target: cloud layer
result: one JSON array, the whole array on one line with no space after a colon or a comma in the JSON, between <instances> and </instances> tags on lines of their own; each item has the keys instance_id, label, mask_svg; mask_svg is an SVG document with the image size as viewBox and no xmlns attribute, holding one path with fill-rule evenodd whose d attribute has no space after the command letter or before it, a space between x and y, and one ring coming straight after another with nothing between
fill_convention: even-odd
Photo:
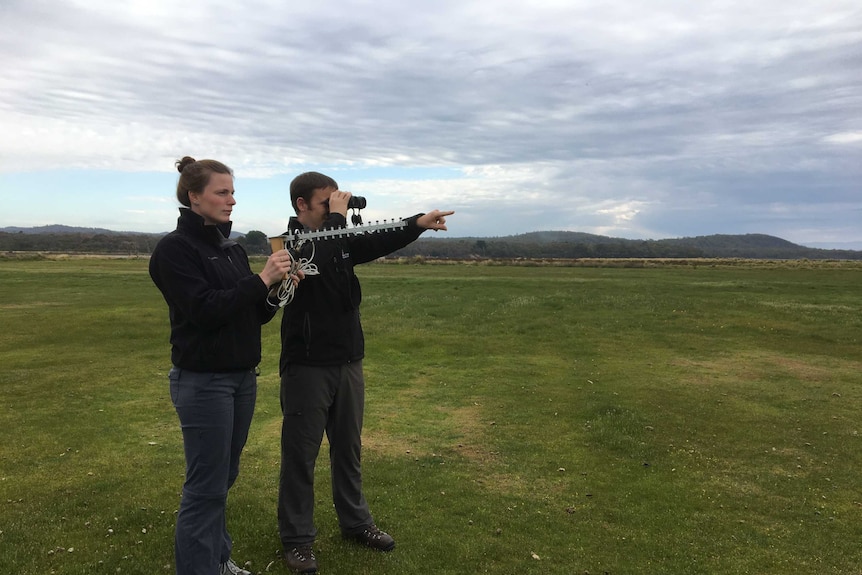
<instances>
[{"instance_id":1,"label":"cloud layer","mask_svg":"<svg viewBox=\"0 0 862 575\"><path fill-rule=\"evenodd\" d=\"M413 193L464 213L465 235L493 235L541 229L568 229L632 237L668 237L714 233L768 232L799 242L862 241L862 74L862 11L856 1L799 2L670 1L597 3L578 0L437 2L427 6L389 0L323 2L301 7L272 2L57 1L7 0L1 10L7 32L0 39L0 54L5 70L0 86L0 173L65 169L149 172L168 170L176 156L189 153L226 160L240 176L265 178L292 174L311 165L380 170L381 176L367 183L381 194ZM385 168L441 169L448 176L414 180L385 175Z\"/></svg>"}]
</instances>

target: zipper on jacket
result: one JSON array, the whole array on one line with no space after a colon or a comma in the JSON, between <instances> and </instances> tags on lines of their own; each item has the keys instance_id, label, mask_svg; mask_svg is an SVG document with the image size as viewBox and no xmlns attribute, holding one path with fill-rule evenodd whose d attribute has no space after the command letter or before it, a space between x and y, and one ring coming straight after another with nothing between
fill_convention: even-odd
<instances>
[{"instance_id":1,"label":"zipper on jacket","mask_svg":"<svg viewBox=\"0 0 862 575\"><path fill-rule=\"evenodd\" d=\"M311 355L311 334L312 332L311 327L310 316L307 312L304 314L303 325L304 339L306 346L306 358L309 358Z\"/></svg>"}]
</instances>

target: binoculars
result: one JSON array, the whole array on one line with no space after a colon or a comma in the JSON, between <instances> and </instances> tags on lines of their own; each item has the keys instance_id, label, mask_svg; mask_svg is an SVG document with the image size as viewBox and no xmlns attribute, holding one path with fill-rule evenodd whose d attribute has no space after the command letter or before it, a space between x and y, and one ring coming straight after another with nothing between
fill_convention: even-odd
<instances>
[{"instance_id":1,"label":"binoculars","mask_svg":"<svg viewBox=\"0 0 862 575\"><path fill-rule=\"evenodd\" d=\"M360 209L364 209L366 206L366 198L361 196L351 196L348 202L347 208Z\"/></svg>"}]
</instances>

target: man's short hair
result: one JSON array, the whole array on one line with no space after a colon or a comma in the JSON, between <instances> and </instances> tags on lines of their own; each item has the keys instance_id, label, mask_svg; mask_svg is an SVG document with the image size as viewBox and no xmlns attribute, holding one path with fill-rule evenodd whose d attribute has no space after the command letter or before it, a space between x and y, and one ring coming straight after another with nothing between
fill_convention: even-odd
<instances>
[{"instance_id":1,"label":"man's short hair","mask_svg":"<svg viewBox=\"0 0 862 575\"><path fill-rule=\"evenodd\" d=\"M299 213L297 202L300 197L309 203L316 189L327 188L331 187L338 190L338 184L334 179L318 172L305 172L295 177L290 184L290 191L291 203L296 213Z\"/></svg>"}]
</instances>

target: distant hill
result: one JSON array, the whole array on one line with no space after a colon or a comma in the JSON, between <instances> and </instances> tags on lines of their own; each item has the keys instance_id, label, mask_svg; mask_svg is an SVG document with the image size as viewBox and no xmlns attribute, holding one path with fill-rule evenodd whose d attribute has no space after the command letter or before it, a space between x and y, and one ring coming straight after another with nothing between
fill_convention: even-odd
<instances>
[{"instance_id":1,"label":"distant hill","mask_svg":"<svg viewBox=\"0 0 862 575\"><path fill-rule=\"evenodd\" d=\"M152 233L129 231L118 231L101 228L94 228L70 226L56 224L50 225L31 227L6 227L0 228L0 233L14 233L33 234L37 235L42 234L79 234L102 235L132 235L161 236L169 232L156 233ZM230 237L240 237L246 234L237 232L232 232Z\"/></svg>"},{"instance_id":2,"label":"distant hill","mask_svg":"<svg viewBox=\"0 0 862 575\"><path fill-rule=\"evenodd\" d=\"M569 231L542 231L501 237L423 237L392 255L396 257L421 257L459 259L498 258L706 258L795 259L841 259L862 260L862 251L846 249L825 249L801 246L777 237L763 234L727 235L723 234L656 240L635 240ZM43 251L76 253L149 254L162 234L149 234L137 232L118 232L104 229L53 225L29 228L11 227L0 228L0 251ZM245 234L234 232L230 235L246 246L250 253L269 253L265 241L260 245L246 242Z\"/></svg>"},{"instance_id":3,"label":"distant hill","mask_svg":"<svg viewBox=\"0 0 862 575\"><path fill-rule=\"evenodd\" d=\"M542 231L502 237L479 237L455 238L423 237L395 254L401 256L422 256L448 258L592 258L738 258L767 259L862 259L862 251L812 248L798 245L780 238L764 234L716 235L654 240L632 240L571 231Z\"/></svg>"},{"instance_id":4,"label":"distant hill","mask_svg":"<svg viewBox=\"0 0 862 575\"><path fill-rule=\"evenodd\" d=\"M854 250L862 250L862 241L857 242L811 242L804 244L808 247L824 249Z\"/></svg>"},{"instance_id":5,"label":"distant hill","mask_svg":"<svg viewBox=\"0 0 862 575\"><path fill-rule=\"evenodd\" d=\"M56 224L33 227L8 227L0 228L0 232L11 233L38 234L72 234L76 233L87 234L94 234L117 235L136 234L141 232L121 232L100 228L95 228L77 227Z\"/></svg>"}]
</instances>

